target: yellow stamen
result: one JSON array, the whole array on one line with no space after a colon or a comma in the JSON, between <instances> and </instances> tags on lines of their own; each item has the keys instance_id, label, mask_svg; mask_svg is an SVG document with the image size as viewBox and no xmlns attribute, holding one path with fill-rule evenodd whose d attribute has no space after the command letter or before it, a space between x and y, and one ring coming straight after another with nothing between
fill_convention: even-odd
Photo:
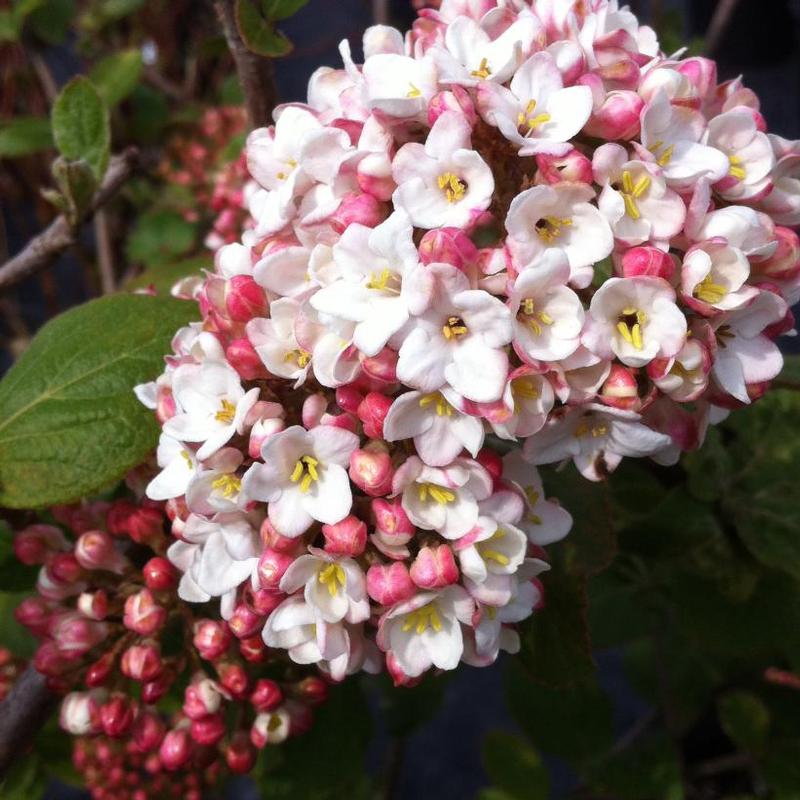
<instances>
[{"instance_id":1,"label":"yellow stamen","mask_svg":"<svg viewBox=\"0 0 800 800\"><path fill-rule=\"evenodd\" d=\"M552 119L551 115L547 113L543 113L536 115L534 114L537 104L536 100L530 100L524 112L518 113L518 127L523 128L527 128L527 133L531 133L535 128L548 122Z\"/></svg>"},{"instance_id":2,"label":"yellow stamen","mask_svg":"<svg viewBox=\"0 0 800 800\"><path fill-rule=\"evenodd\" d=\"M727 289L723 285L715 283L711 275L709 275L695 287L693 295L700 300L712 305L719 303L728 294Z\"/></svg>"},{"instance_id":3,"label":"yellow stamen","mask_svg":"<svg viewBox=\"0 0 800 800\"><path fill-rule=\"evenodd\" d=\"M572 220L569 218L561 218L553 216L548 216L539 220L536 224L536 232L542 240L549 244L559 238L562 234L562 228L567 227L572 225Z\"/></svg>"},{"instance_id":4,"label":"yellow stamen","mask_svg":"<svg viewBox=\"0 0 800 800\"><path fill-rule=\"evenodd\" d=\"M241 487L241 479L234 474L224 474L212 481L212 488L220 491L225 499L230 499L239 494Z\"/></svg>"},{"instance_id":5,"label":"yellow stamen","mask_svg":"<svg viewBox=\"0 0 800 800\"><path fill-rule=\"evenodd\" d=\"M295 350L288 351L284 357L284 362L293 362L300 368L305 368L311 360L311 355L309 352L302 349L295 349Z\"/></svg>"},{"instance_id":6,"label":"yellow stamen","mask_svg":"<svg viewBox=\"0 0 800 800\"><path fill-rule=\"evenodd\" d=\"M535 508L540 498L540 494L533 486L529 486L524 489L525 494L532 509ZM531 512L526 517L527 520L533 524L538 525L542 524L542 520L539 516Z\"/></svg>"},{"instance_id":7,"label":"yellow stamen","mask_svg":"<svg viewBox=\"0 0 800 800\"><path fill-rule=\"evenodd\" d=\"M414 85L413 83L409 82L410 89L405 97L413 99L417 98L421 96L421 92L419 88Z\"/></svg>"},{"instance_id":8,"label":"yellow stamen","mask_svg":"<svg viewBox=\"0 0 800 800\"><path fill-rule=\"evenodd\" d=\"M344 589L346 582L346 575L344 570L339 564L331 563L319 571L318 576L319 583L325 585L331 597L337 597L340 585Z\"/></svg>"},{"instance_id":9,"label":"yellow stamen","mask_svg":"<svg viewBox=\"0 0 800 800\"><path fill-rule=\"evenodd\" d=\"M590 434L593 438L599 438L608 434L608 429L606 425L602 424L591 426L585 421L582 421L575 429L574 434L575 438L581 438Z\"/></svg>"},{"instance_id":10,"label":"yellow stamen","mask_svg":"<svg viewBox=\"0 0 800 800\"><path fill-rule=\"evenodd\" d=\"M441 618L435 605L430 603L406 615L401 630L407 632L414 629L417 634L421 634L430 626L437 632L442 630Z\"/></svg>"},{"instance_id":11,"label":"yellow stamen","mask_svg":"<svg viewBox=\"0 0 800 800\"><path fill-rule=\"evenodd\" d=\"M482 58L478 69L471 72L471 76L484 80L486 80L490 76L492 71L488 65L488 61L486 58Z\"/></svg>"},{"instance_id":12,"label":"yellow stamen","mask_svg":"<svg viewBox=\"0 0 800 800\"><path fill-rule=\"evenodd\" d=\"M554 321L546 312L536 312L535 307L535 302L533 298L526 298L521 302L520 309L520 313L525 319L520 321L527 325L531 328L535 335L539 336L542 332L541 324L548 325L552 325Z\"/></svg>"},{"instance_id":13,"label":"yellow stamen","mask_svg":"<svg viewBox=\"0 0 800 800\"><path fill-rule=\"evenodd\" d=\"M293 471L290 476L291 482L300 484L300 489L302 493L307 493L314 482L318 481L319 477L318 468L320 465L318 460L311 456L302 456L295 464Z\"/></svg>"},{"instance_id":14,"label":"yellow stamen","mask_svg":"<svg viewBox=\"0 0 800 800\"><path fill-rule=\"evenodd\" d=\"M530 378L520 378L512 382L512 394L515 399L518 398L533 400L540 398L540 393L535 387L533 380Z\"/></svg>"},{"instance_id":15,"label":"yellow stamen","mask_svg":"<svg viewBox=\"0 0 800 800\"><path fill-rule=\"evenodd\" d=\"M491 550L482 550L481 554L484 559L494 561L502 566L506 566L510 563L510 559L499 551Z\"/></svg>"},{"instance_id":16,"label":"yellow stamen","mask_svg":"<svg viewBox=\"0 0 800 800\"><path fill-rule=\"evenodd\" d=\"M369 280L364 286L369 289L385 292L389 294L400 295L400 290L396 274L386 267L379 274L371 270Z\"/></svg>"},{"instance_id":17,"label":"yellow stamen","mask_svg":"<svg viewBox=\"0 0 800 800\"><path fill-rule=\"evenodd\" d=\"M191 456L187 450L181 450L180 455L185 461L187 465L190 469L194 469L194 465Z\"/></svg>"},{"instance_id":18,"label":"yellow stamen","mask_svg":"<svg viewBox=\"0 0 800 800\"><path fill-rule=\"evenodd\" d=\"M444 337L449 340L468 334L468 329L461 318L456 316L451 316L443 327L442 330Z\"/></svg>"},{"instance_id":19,"label":"yellow stamen","mask_svg":"<svg viewBox=\"0 0 800 800\"><path fill-rule=\"evenodd\" d=\"M420 397L419 404L420 408L425 408L433 403L436 403L436 412L438 416L452 416L453 412L453 408L440 392L434 392Z\"/></svg>"},{"instance_id":20,"label":"yellow stamen","mask_svg":"<svg viewBox=\"0 0 800 800\"><path fill-rule=\"evenodd\" d=\"M235 417L235 407L228 399L221 399L220 410L215 415L216 420L225 424L231 424Z\"/></svg>"},{"instance_id":21,"label":"yellow stamen","mask_svg":"<svg viewBox=\"0 0 800 800\"><path fill-rule=\"evenodd\" d=\"M742 160L739 156L731 155L729 157L730 166L729 175L741 181L745 180L747 176L747 173L745 168L741 166Z\"/></svg>"},{"instance_id":22,"label":"yellow stamen","mask_svg":"<svg viewBox=\"0 0 800 800\"><path fill-rule=\"evenodd\" d=\"M657 158L657 162L661 167L665 167L670 163L675 149L675 145L671 145L665 149L662 155Z\"/></svg>"},{"instance_id":23,"label":"yellow stamen","mask_svg":"<svg viewBox=\"0 0 800 800\"><path fill-rule=\"evenodd\" d=\"M452 491L439 485L431 483L420 483L418 486L419 499L423 502L427 502L429 497L433 501L441 505L445 505L455 501L457 495Z\"/></svg>"},{"instance_id":24,"label":"yellow stamen","mask_svg":"<svg viewBox=\"0 0 800 800\"><path fill-rule=\"evenodd\" d=\"M457 202L463 199L466 191L466 184L459 179L456 175L451 172L447 172L438 176L437 181L438 186L444 193L449 203Z\"/></svg>"},{"instance_id":25,"label":"yellow stamen","mask_svg":"<svg viewBox=\"0 0 800 800\"><path fill-rule=\"evenodd\" d=\"M631 308L626 308L622 312L615 328L625 341L630 344L635 348L639 350L643 349L643 327L647 320L647 316L644 312Z\"/></svg>"},{"instance_id":26,"label":"yellow stamen","mask_svg":"<svg viewBox=\"0 0 800 800\"><path fill-rule=\"evenodd\" d=\"M634 185L632 173L627 170L623 172L622 181L622 189L621 194L624 202L626 214L636 221L642 217L636 201L647 191L651 184L651 180L649 176L643 175Z\"/></svg>"}]
</instances>

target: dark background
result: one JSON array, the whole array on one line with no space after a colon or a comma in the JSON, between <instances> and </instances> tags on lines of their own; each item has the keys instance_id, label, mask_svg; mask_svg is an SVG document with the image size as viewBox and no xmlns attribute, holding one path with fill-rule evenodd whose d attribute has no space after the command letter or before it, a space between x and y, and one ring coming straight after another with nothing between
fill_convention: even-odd
<instances>
[{"instance_id":1,"label":"dark background","mask_svg":"<svg viewBox=\"0 0 800 800\"><path fill-rule=\"evenodd\" d=\"M473 797L486 782L480 756L482 740L489 730L515 730L505 706L501 682L502 662L488 669L461 668L446 684L444 700L431 720L407 739L400 755L392 749L376 708L374 713L375 736L369 759L369 771L378 774L397 762L394 800L462 800ZM763 112L772 131L788 138L800 138L800 51L797 46L800 0L740 0L712 55L718 60L721 81L744 73L747 85L760 94ZM276 63L276 77L281 100L303 100L308 77L319 65L339 65L338 42L345 37L357 44L364 27L372 23L375 4L362 0L313 0L282 27L297 47L293 55ZM630 4L643 21L654 25L670 42L705 40L716 4L713 0L641 0ZM615 700L615 724L622 732L647 709L626 685L616 652L597 653L602 685ZM18 288L19 309L27 328L34 330L53 313L39 281L30 281ZM87 299L81 282L74 278L77 266L69 256L62 257L53 271L53 289L60 309ZM68 51L57 50L47 58L56 76L66 80L78 67ZM563 765L552 761L552 796L561 797L572 784L572 777ZM404 29L414 17L408 1L395 0L387 5L394 23ZM46 795L47 800L75 800L86 797L84 793L53 785ZM245 779L229 787L228 797L246 800L258 796ZM0 332L4 345L13 339L13 324L0 306ZM8 230L9 251L21 248L31 231ZM9 364L12 356L5 346L0 356L0 372Z\"/></svg>"}]
</instances>

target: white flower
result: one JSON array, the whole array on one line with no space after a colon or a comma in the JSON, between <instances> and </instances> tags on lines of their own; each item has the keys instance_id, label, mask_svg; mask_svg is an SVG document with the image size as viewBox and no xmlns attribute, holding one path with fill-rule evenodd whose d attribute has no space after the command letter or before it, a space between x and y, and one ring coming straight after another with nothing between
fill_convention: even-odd
<instances>
[{"instance_id":1,"label":"white flower","mask_svg":"<svg viewBox=\"0 0 800 800\"><path fill-rule=\"evenodd\" d=\"M197 469L197 460L193 451L187 448L178 440L162 432L156 454L158 466L163 470L151 480L147 487L146 492L147 497L153 500L166 500L179 497L184 495L189 484Z\"/></svg>"},{"instance_id":2,"label":"white flower","mask_svg":"<svg viewBox=\"0 0 800 800\"><path fill-rule=\"evenodd\" d=\"M744 254L736 248L728 245L723 240L715 240L694 246L685 255L681 273L681 289L685 302L700 313L706 313L711 309L726 311L738 308L752 300L760 291L756 288L745 284L750 275L750 263Z\"/></svg>"},{"instance_id":3,"label":"white flower","mask_svg":"<svg viewBox=\"0 0 800 800\"><path fill-rule=\"evenodd\" d=\"M594 264L611 254L614 244L612 232L607 221L597 208L589 202L595 195L594 190L586 184L561 183L554 186L536 186L521 193L512 201L506 221L506 228L509 234L508 245L520 270L532 264L550 249L563 250L569 262L573 282L580 288L584 288L591 282Z\"/></svg>"},{"instance_id":4,"label":"white flower","mask_svg":"<svg viewBox=\"0 0 800 800\"><path fill-rule=\"evenodd\" d=\"M384 421L383 431L385 441L392 442L413 438L415 447L421 459L430 466L439 467L449 464L466 449L474 458L483 445L484 437L484 428L481 420L462 412L463 400L451 390L445 388L428 394L417 391L405 392L395 399Z\"/></svg>"},{"instance_id":5,"label":"white flower","mask_svg":"<svg viewBox=\"0 0 800 800\"><path fill-rule=\"evenodd\" d=\"M393 176L398 185L392 199L395 206L406 211L414 226L429 229L446 226L463 227L468 225L475 214L488 208L494 191L494 178L491 170L478 153L471 149L469 124L464 116L454 111L447 111L438 118L431 129L425 144L411 143L404 145L395 156L392 166Z\"/></svg>"},{"instance_id":6,"label":"white flower","mask_svg":"<svg viewBox=\"0 0 800 800\"><path fill-rule=\"evenodd\" d=\"M313 607L321 618L330 624L344 620L353 624L366 620L370 615L364 573L353 558L337 558L320 549L309 547L309 554L298 557L285 572L280 582L280 590L290 595L302 588L306 603Z\"/></svg>"},{"instance_id":7,"label":"white flower","mask_svg":"<svg viewBox=\"0 0 800 800\"><path fill-rule=\"evenodd\" d=\"M424 116L431 99L438 89L437 74L435 65L430 57L414 58L394 53L380 53L368 56L363 67L363 75L365 84L367 104L371 109L376 109L392 117L402 118Z\"/></svg>"},{"instance_id":8,"label":"white flower","mask_svg":"<svg viewBox=\"0 0 800 800\"><path fill-rule=\"evenodd\" d=\"M484 583L490 574L509 576L515 573L524 560L528 544L526 534L509 523L500 523L488 517L480 517L474 530L455 544L462 572L467 578L476 583Z\"/></svg>"},{"instance_id":9,"label":"white flower","mask_svg":"<svg viewBox=\"0 0 800 800\"><path fill-rule=\"evenodd\" d=\"M493 402L502 395L508 370L508 357L504 348L512 339L511 315L507 307L498 299L484 291L471 289L467 276L451 265L437 264L427 268L436 281L435 299L428 311L412 320L410 330L400 349L396 375L403 383L427 393L438 391L448 383L457 394L476 402Z\"/></svg>"},{"instance_id":10,"label":"white flower","mask_svg":"<svg viewBox=\"0 0 800 800\"><path fill-rule=\"evenodd\" d=\"M310 276L310 259L311 255L307 248L300 246L288 246L283 248L267 252L258 260L253 269L253 275L255 280L260 286L277 295L289 297L298 297L317 285Z\"/></svg>"},{"instance_id":11,"label":"white flower","mask_svg":"<svg viewBox=\"0 0 800 800\"><path fill-rule=\"evenodd\" d=\"M420 675L432 666L445 670L455 669L461 658L463 650L461 624L470 625L474 609L474 603L462 586L453 585L439 592L423 592L389 610L381 619L377 637L378 644L382 650L392 653L405 674L412 678Z\"/></svg>"},{"instance_id":12,"label":"white flower","mask_svg":"<svg viewBox=\"0 0 800 800\"><path fill-rule=\"evenodd\" d=\"M321 313L356 323L353 333L353 344L365 355L375 357L408 320L410 313L423 313L432 293L427 271L421 267L413 238L413 228L407 215L402 211L398 211L374 229L357 224L350 225L333 248L333 257L341 273L338 278L315 293L310 300L312 306Z\"/></svg>"},{"instance_id":13,"label":"white flower","mask_svg":"<svg viewBox=\"0 0 800 800\"><path fill-rule=\"evenodd\" d=\"M515 73L508 88L491 81L482 82L478 88L478 107L488 123L497 127L504 136L520 148L520 156L540 154L564 155L571 149L570 140L576 136L587 122L592 112L592 93L588 86L563 87L563 79L553 56L547 52L540 52L528 59Z\"/></svg>"},{"instance_id":14,"label":"white flower","mask_svg":"<svg viewBox=\"0 0 800 800\"><path fill-rule=\"evenodd\" d=\"M495 404L482 404L478 406L481 416L490 423L496 435L508 440L527 437L541 429L553 407L555 398L552 386L546 376L536 373L532 367L522 366L510 373L502 399Z\"/></svg>"},{"instance_id":15,"label":"white flower","mask_svg":"<svg viewBox=\"0 0 800 800\"><path fill-rule=\"evenodd\" d=\"M241 385L239 374L225 362L206 362L201 364L183 364L175 370L173 378L173 393L179 412L163 424L164 433L182 442L203 443L196 455L199 460L207 458L228 442L236 434L244 433L247 415L259 397L259 388L254 388L245 393Z\"/></svg>"},{"instance_id":16,"label":"white flower","mask_svg":"<svg viewBox=\"0 0 800 800\"><path fill-rule=\"evenodd\" d=\"M393 487L394 494L402 493L402 506L412 523L422 529L436 531L447 540L458 539L470 531L477 522L479 514L478 503L491 495L492 484L490 475L479 463L461 457L442 469L426 466L419 458L412 456L395 473Z\"/></svg>"},{"instance_id":17,"label":"white flower","mask_svg":"<svg viewBox=\"0 0 800 800\"><path fill-rule=\"evenodd\" d=\"M185 492L187 507L193 512L209 516L219 512L231 512L239 509L241 497L241 480L236 473L244 459L240 449L229 447L220 450L203 464L203 468L195 473Z\"/></svg>"},{"instance_id":18,"label":"white flower","mask_svg":"<svg viewBox=\"0 0 800 800\"><path fill-rule=\"evenodd\" d=\"M300 347L295 334L295 327L302 303L291 298L282 298L272 302L269 319L256 318L247 323L246 330L248 338L267 369L274 375L295 381L295 387L301 385L305 380L310 367L311 353Z\"/></svg>"},{"instance_id":19,"label":"white flower","mask_svg":"<svg viewBox=\"0 0 800 800\"><path fill-rule=\"evenodd\" d=\"M598 203L599 208L611 225L616 239L627 246L634 246L650 242L668 244L670 240L681 232L686 218L685 206L679 195L667 187L666 182L657 169L643 161L629 160L626 149L616 144L607 144L598 148L594 155L593 166L596 179L603 187Z\"/></svg>"},{"instance_id":20,"label":"white flower","mask_svg":"<svg viewBox=\"0 0 800 800\"><path fill-rule=\"evenodd\" d=\"M508 296L508 305L514 321L514 349L524 361L557 361L569 357L578 348L585 317L583 305L574 291L566 286L570 276L570 268L564 252L556 250L544 252L539 260L519 274Z\"/></svg>"},{"instance_id":21,"label":"white flower","mask_svg":"<svg viewBox=\"0 0 800 800\"><path fill-rule=\"evenodd\" d=\"M583 344L600 358L609 358L615 356L628 366L640 367L657 357L670 358L679 352L685 340L687 329L686 317L675 303L675 292L665 280L651 277L609 278L597 291L592 299L583 336Z\"/></svg>"},{"instance_id":22,"label":"white flower","mask_svg":"<svg viewBox=\"0 0 800 800\"><path fill-rule=\"evenodd\" d=\"M263 445L262 454L265 463L255 463L243 477L243 489L249 498L269 503L268 514L271 522L282 535L295 538L305 532L315 520L328 524L339 522L350 512L352 497L349 479L346 470L351 453L358 447L358 437L349 431L331 426L320 425L308 431L299 426L293 426L270 437Z\"/></svg>"}]
</instances>

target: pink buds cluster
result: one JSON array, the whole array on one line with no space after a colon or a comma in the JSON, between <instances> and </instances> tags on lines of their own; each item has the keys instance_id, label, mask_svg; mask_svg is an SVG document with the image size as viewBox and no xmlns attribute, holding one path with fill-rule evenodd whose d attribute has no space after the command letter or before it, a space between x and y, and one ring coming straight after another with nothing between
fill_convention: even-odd
<instances>
[{"instance_id":1,"label":"pink buds cluster","mask_svg":"<svg viewBox=\"0 0 800 800\"><path fill-rule=\"evenodd\" d=\"M326 699L327 686L322 679L289 663L282 651L270 651L260 639L240 637L242 622L263 612L257 602L240 604L230 621L205 618L176 596L179 574L163 553L167 544L165 510L162 503L118 501L52 509L59 525L32 524L15 535L15 553L22 563L41 566L36 594L20 603L15 617L41 640L33 662L54 690L64 694L60 714L61 726L76 738L74 761L95 798L142 800L170 796L200 797L202 788L224 773L244 773L253 768L259 750L307 730L312 724L312 707ZM20 666L6 651L0 651L0 693L5 694Z\"/></svg>"}]
</instances>

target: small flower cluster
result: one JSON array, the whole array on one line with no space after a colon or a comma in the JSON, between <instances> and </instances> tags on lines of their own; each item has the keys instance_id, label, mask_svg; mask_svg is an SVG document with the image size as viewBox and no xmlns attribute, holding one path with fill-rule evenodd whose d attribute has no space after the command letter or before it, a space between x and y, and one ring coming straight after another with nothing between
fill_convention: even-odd
<instances>
[{"instance_id":1,"label":"small flower cluster","mask_svg":"<svg viewBox=\"0 0 800 800\"><path fill-rule=\"evenodd\" d=\"M409 35L378 25L364 35L365 64L357 66L342 43L343 69L320 69L311 77L307 103L280 106L273 126L250 133L245 154L254 185L246 193L253 226L215 254L215 271L193 286L203 320L178 332L163 376L137 391L163 424L156 475L146 493L174 508L170 560L183 572L178 593L190 603L219 598L222 617L302 664L316 664L333 678L386 665L398 684L415 680L428 669L493 663L500 649L517 649L515 626L539 604L543 547L567 535L572 519L558 504L546 500L534 465L573 461L587 478L599 481L626 456L651 457L666 465L701 444L708 425L761 395L783 365L774 338L794 328L789 306L800 297L800 239L786 226L800 223L799 145L766 134L756 97L737 80L719 85L713 61L661 54L654 33L613 0L443 0L438 9L422 9ZM259 597L260 612L252 615L247 596ZM523 452L500 458L514 442Z\"/></svg>"},{"instance_id":2,"label":"small flower cluster","mask_svg":"<svg viewBox=\"0 0 800 800\"><path fill-rule=\"evenodd\" d=\"M195 608L180 601L175 593L179 575L162 553L167 543L164 504L119 501L53 509L58 525L32 524L17 534L14 542L17 559L26 565L41 565L36 594L20 603L15 617L41 640L32 663L45 676L51 689L65 695L61 704L60 725L77 738L72 759L96 800L144 800L172 795L200 799L202 788L215 782L223 772L245 773L254 767L258 750L309 729L312 722L312 707L327 698L326 682L289 661L282 652L270 653L259 637L244 637L225 622L194 615ZM252 614L257 615L258 601L254 597ZM67 538L64 528L77 538Z\"/></svg>"}]
</instances>

